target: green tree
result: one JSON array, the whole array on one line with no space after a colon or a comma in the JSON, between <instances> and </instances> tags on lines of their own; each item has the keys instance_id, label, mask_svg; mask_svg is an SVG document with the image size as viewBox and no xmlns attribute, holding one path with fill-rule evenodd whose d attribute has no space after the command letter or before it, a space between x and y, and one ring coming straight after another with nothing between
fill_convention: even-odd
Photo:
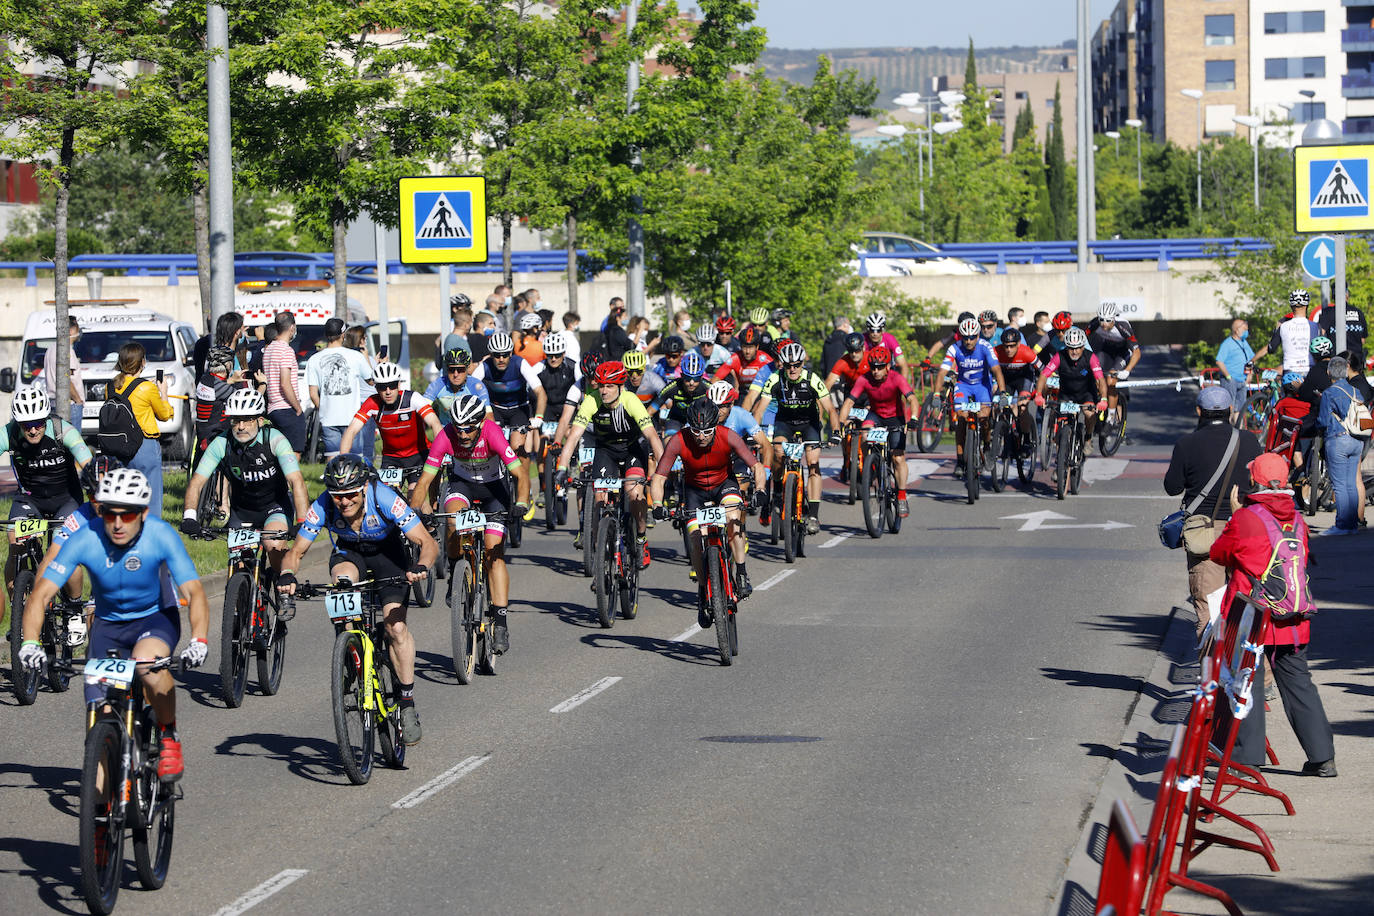
<instances>
[{"instance_id":1,"label":"green tree","mask_svg":"<svg viewBox=\"0 0 1374 916\"><path fill-rule=\"evenodd\" d=\"M966 95L971 90L977 89L978 85L977 78L977 73L974 50L974 44L971 35L968 44L968 48L964 81L964 90Z\"/></svg>"},{"instance_id":2,"label":"green tree","mask_svg":"<svg viewBox=\"0 0 1374 916\"><path fill-rule=\"evenodd\" d=\"M1058 240L1071 238L1072 215L1076 208L1076 193L1070 190L1067 178L1068 170L1064 137L1064 126L1060 87L1056 83L1052 120L1045 152L1047 193L1053 220L1053 239Z\"/></svg>"},{"instance_id":3,"label":"green tree","mask_svg":"<svg viewBox=\"0 0 1374 916\"><path fill-rule=\"evenodd\" d=\"M128 83L123 75L135 62L155 60L158 55L160 6L147 0L49 0L43 4L23 3L0 6L0 34L7 38L7 53L0 56L0 84L8 88L0 117L14 132L0 135L0 152L12 159L38 163L39 178L55 189L54 228L54 275L57 328L65 328L68 321L68 216L75 160L117 137L128 108ZM66 417L69 391L57 385L55 414ZM67 378L69 349L57 348L57 377Z\"/></svg>"}]
</instances>

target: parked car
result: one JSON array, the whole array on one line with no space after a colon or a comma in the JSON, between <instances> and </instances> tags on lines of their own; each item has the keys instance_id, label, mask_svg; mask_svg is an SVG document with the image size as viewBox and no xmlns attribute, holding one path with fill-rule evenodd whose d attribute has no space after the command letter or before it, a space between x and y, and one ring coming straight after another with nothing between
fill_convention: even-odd
<instances>
[{"instance_id":1,"label":"parked car","mask_svg":"<svg viewBox=\"0 0 1374 916\"><path fill-rule=\"evenodd\" d=\"M882 257L863 258L850 262L851 269L857 274L875 277L954 275L987 274L988 270L983 264L947 255L934 246L909 236L883 232L864 232L862 246L855 246L856 255L861 251Z\"/></svg>"}]
</instances>

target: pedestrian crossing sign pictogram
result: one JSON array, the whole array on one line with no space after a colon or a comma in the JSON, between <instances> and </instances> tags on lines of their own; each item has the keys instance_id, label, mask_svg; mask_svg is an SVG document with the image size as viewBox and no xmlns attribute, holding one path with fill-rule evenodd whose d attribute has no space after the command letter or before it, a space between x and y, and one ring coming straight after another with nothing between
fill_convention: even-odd
<instances>
[{"instance_id":1,"label":"pedestrian crossing sign pictogram","mask_svg":"<svg viewBox=\"0 0 1374 916\"><path fill-rule=\"evenodd\" d=\"M401 178L399 184L401 261L408 264L483 263L488 260L486 231L485 180L482 176L431 176Z\"/></svg>"},{"instance_id":2,"label":"pedestrian crossing sign pictogram","mask_svg":"<svg viewBox=\"0 0 1374 916\"><path fill-rule=\"evenodd\" d=\"M1301 232L1374 230L1374 210L1370 203L1371 190L1370 185L1371 161L1374 157L1374 145L1341 145L1337 146L1302 146L1295 149L1296 230Z\"/></svg>"}]
</instances>

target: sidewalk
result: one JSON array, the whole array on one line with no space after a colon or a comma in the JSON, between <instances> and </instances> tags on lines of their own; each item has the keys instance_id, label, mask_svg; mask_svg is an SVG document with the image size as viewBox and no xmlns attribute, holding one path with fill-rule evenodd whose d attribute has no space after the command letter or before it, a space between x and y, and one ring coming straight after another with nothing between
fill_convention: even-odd
<instances>
[{"instance_id":1,"label":"sidewalk","mask_svg":"<svg viewBox=\"0 0 1374 916\"><path fill-rule=\"evenodd\" d=\"M1268 737L1282 765L1263 768L1269 783L1288 794L1297 812L1286 817L1279 802L1249 793L1237 794L1227 806L1261 826L1272 839L1281 871L1272 874L1258 855L1225 848L1208 848L1190 867L1190 875L1227 891L1246 914L1374 914L1374 701L1374 574L1374 530L1344 538L1313 538L1312 586L1320 612L1313 620L1310 659L1314 678L1335 733L1338 778L1324 779L1298 776L1305 758L1276 699L1270 703L1266 721ZM1188 713L1187 692L1197 679L1191 611L1176 607L1155 665L1134 709L1079 842L1072 853L1060 892L1048 912L1053 916L1092 914L1107 820L1114 797L1125 799L1142 833L1147 829L1169 736ZM1210 899L1176 888L1165 897L1165 907L1183 914L1225 914L1225 909ZM1315 516L1316 528L1331 524L1331 512ZM1186 593L1180 557L1179 581L1168 586ZM1227 835L1245 835L1223 827Z\"/></svg>"}]
</instances>

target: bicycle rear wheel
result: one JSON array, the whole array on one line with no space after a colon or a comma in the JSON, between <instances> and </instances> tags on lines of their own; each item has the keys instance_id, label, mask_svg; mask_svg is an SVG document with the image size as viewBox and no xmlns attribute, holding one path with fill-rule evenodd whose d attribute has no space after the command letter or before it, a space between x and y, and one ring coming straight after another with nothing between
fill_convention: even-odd
<instances>
[{"instance_id":1,"label":"bicycle rear wheel","mask_svg":"<svg viewBox=\"0 0 1374 916\"><path fill-rule=\"evenodd\" d=\"M553 530L559 525L557 503L557 489L554 485L555 463L552 459L553 452L549 451L545 457L542 478L542 487L544 498L544 524L546 530Z\"/></svg>"},{"instance_id":2,"label":"bicycle rear wheel","mask_svg":"<svg viewBox=\"0 0 1374 916\"><path fill-rule=\"evenodd\" d=\"M710 607L718 641L718 647L722 666L729 666L733 663L730 642L729 605L722 574L724 559L718 546L712 545L707 547L703 556L703 564L708 576L708 586Z\"/></svg>"},{"instance_id":3,"label":"bicycle rear wheel","mask_svg":"<svg viewBox=\"0 0 1374 916\"><path fill-rule=\"evenodd\" d=\"M884 531L883 508L885 500L881 471L878 465L880 458L876 450L870 450L866 457L862 473L862 504L865 527L871 538L880 538Z\"/></svg>"},{"instance_id":4,"label":"bicycle rear wheel","mask_svg":"<svg viewBox=\"0 0 1374 916\"><path fill-rule=\"evenodd\" d=\"M888 531L895 534L900 531L902 524L902 519L899 512L898 486L895 471L890 462L884 462L883 476L886 482L886 491L884 503L884 514Z\"/></svg>"},{"instance_id":5,"label":"bicycle rear wheel","mask_svg":"<svg viewBox=\"0 0 1374 916\"><path fill-rule=\"evenodd\" d=\"M265 618L262 624L263 632L267 641L266 648L257 650L257 675L259 688L265 696L274 696L278 693L284 667L285 645L287 633L287 625L279 616L277 607L268 602L280 600L270 597L263 605L262 612Z\"/></svg>"},{"instance_id":6,"label":"bicycle rear wheel","mask_svg":"<svg viewBox=\"0 0 1374 916\"><path fill-rule=\"evenodd\" d=\"M1040 410L1041 416L1039 427L1039 441L1037 450L1040 468L1047 470L1051 468L1051 459L1055 452L1057 445L1054 434L1054 413L1052 406L1048 405Z\"/></svg>"},{"instance_id":7,"label":"bicycle rear wheel","mask_svg":"<svg viewBox=\"0 0 1374 916\"><path fill-rule=\"evenodd\" d=\"M349 779L355 785L367 784L372 770L375 738L375 716L365 706L368 674L363 665L365 651L361 635L356 631L346 630L336 635L331 668L331 689L333 716L340 763Z\"/></svg>"},{"instance_id":8,"label":"bicycle rear wheel","mask_svg":"<svg viewBox=\"0 0 1374 916\"><path fill-rule=\"evenodd\" d=\"M971 421L966 423L964 456L965 462L966 487L967 503L972 505L978 499L979 491L979 470L981 462L979 458L979 442L977 424Z\"/></svg>"},{"instance_id":9,"label":"bicycle rear wheel","mask_svg":"<svg viewBox=\"0 0 1374 916\"><path fill-rule=\"evenodd\" d=\"M1071 424L1065 422L1059 429L1057 457L1055 473L1056 493L1057 500L1063 500L1066 493L1072 460L1072 438L1073 432Z\"/></svg>"},{"instance_id":10,"label":"bicycle rear wheel","mask_svg":"<svg viewBox=\"0 0 1374 916\"><path fill-rule=\"evenodd\" d=\"M114 909L123 870L124 820L115 812L121 779L122 733L115 721L100 718L86 735L80 793L79 826L79 855L83 896L91 913L108 914ZM99 771L104 770L103 788L99 787Z\"/></svg>"},{"instance_id":11,"label":"bicycle rear wheel","mask_svg":"<svg viewBox=\"0 0 1374 916\"><path fill-rule=\"evenodd\" d=\"M32 590L34 582L34 572L26 569L16 573L11 600L11 615L9 635L11 660L10 665L12 683L15 695L20 705L32 705L36 699L41 671L30 669L19 663L19 656L23 641L22 626L23 608Z\"/></svg>"},{"instance_id":12,"label":"bicycle rear wheel","mask_svg":"<svg viewBox=\"0 0 1374 916\"><path fill-rule=\"evenodd\" d=\"M945 401L934 392L927 394L922 403L919 413L919 429L916 435L916 444L919 451L925 453L933 451L939 443L945 421L943 406Z\"/></svg>"},{"instance_id":13,"label":"bicycle rear wheel","mask_svg":"<svg viewBox=\"0 0 1374 916\"><path fill-rule=\"evenodd\" d=\"M229 708L238 708L242 703L247 681L249 649L252 636L253 592L253 581L247 572L240 571L233 574L226 585L221 627L220 665L221 696Z\"/></svg>"},{"instance_id":14,"label":"bicycle rear wheel","mask_svg":"<svg viewBox=\"0 0 1374 916\"><path fill-rule=\"evenodd\" d=\"M1104 422L1100 423L1097 437L1100 453L1105 457L1112 457L1118 450L1123 441L1127 407L1126 397L1120 397L1114 420L1110 423ZM1267 408L1267 398L1264 402L1264 407Z\"/></svg>"},{"instance_id":15,"label":"bicycle rear wheel","mask_svg":"<svg viewBox=\"0 0 1374 916\"><path fill-rule=\"evenodd\" d=\"M615 523L613 517L607 516L602 518L597 526L593 582L596 600L596 611L598 621L603 628L610 628L614 625L615 605L617 600L616 559L617 538L614 531Z\"/></svg>"},{"instance_id":16,"label":"bicycle rear wheel","mask_svg":"<svg viewBox=\"0 0 1374 916\"><path fill-rule=\"evenodd\" d=\"M782 521L782 534L785 562L794 563L797 553L797 543L796 534L798 521L796 517L797 513L799 474L788 474L784 483L783 510L786 516Z\"/></svg>"},{"instance_id":17,"label":"bicycle rear wheel","mask_svg":"<svg viewBox=\"0 0 1374 916\"><path fill-rule=\"evenodd\" d=\"M473 618L482 622L479 629L477 672L487 676L493 676L497 673L495 660L497 656L494 647L493 631L495 622L489 611L489 604L486 584L484 580L479 586L473 607Z\"/></svg>"},{"instance_id":18,"label":"bicycle rear wheel","mask_svg":"<svg viewBox=\"0 0 1374 916\"><path fill-rule=\"evenodd\" d=\"M474 676L476 648L477 615L469 612L474 605L476 589L475 571L466 559L458 559L451 570L450 611L450 622L452 646L452 664L458 683L465 685L470 684Z\"/></svg>"},{"instance_id":19,"label":"bicycle rear wheel","mask_svg":"<svg viewBox=\"0 0 1374 916\"><path fill-rule=\"evenodd\" d=\"M385 647L379 644L377 653L374 657L377 681L380 694L375 715L376 726L380 739L382 757L387 766L396 769L403 768L406 754L406 745L401 723L401 712L399 707L400 691L398 680ZM379 714L383 704L389 710L385 715Z\"/></svg>"},{"instance_id":20,"label":"bicycle rear wheel","mask_svg":"<svg viewBox=\"0 0 1374 916\"><path fill-rule=\"evenodd\" d=\"M1074 424L1072 467L1069 484L1071 495L1078 495L1081 482L1085 460L1086 441L1086 432L1081 420Z\"/></svg>"},{"instance_id":21,"label":"bicycle rear wheel","mask_svg":"<svg viewBox=\"0 0 1374 916\"><path fill-rule=\"evenodd\" d=\"M174 838L176 786L160 782L155 765L151 760L145 766L145 772L139 776L147 808L144 815L145 826L131 829L136 870L141 884L145 889L156 890L163 886L167 877ZM150 748L158 741L156 721L151 709L147 709L144 721L140 726L140 738L145 748Z\"/></svg>"},{"instance_id":22,"label":"bicycle rear wheel","mask_svg":"<svg viewBox=\"0 0 1374 916\"><path fill-rule=\"evenodd\" d=\"M848 475L847 479L848 489L847 503L853 506L860 493L860 484L862 473L861 437L858 430L854 430L850 436L848 452Z\"/></svg>"},{"instance_id":23,"label":"bicycle rear wheel","mask_svg":"<svg viewBox=\"0 0 1374 916\"><path fill-rule=\"evenodd\" d=\"M621 617L628 620L637 617L641 558L637 538L627 533L623 538L627 545L635 545L623 551L623 556L627 558L623 565L623 574L618 583L619 612ZM623 532L633 532L635 528L633 518L624 518L621 527Z\"/></svg>"},{"instance_id":24,"label":"bicycle rear wheel","mask_svg":"<svg viewBox=\"0 0 1374 916\"><path fill-rule=\"evenodd\" d=\"M1004 418L994 418L989 449L989 478L990 486L993 492L1002 492L1005 487L1010 461L1007 454L1008 446L1008 437Z\"/></svg>"}]
</instances>

